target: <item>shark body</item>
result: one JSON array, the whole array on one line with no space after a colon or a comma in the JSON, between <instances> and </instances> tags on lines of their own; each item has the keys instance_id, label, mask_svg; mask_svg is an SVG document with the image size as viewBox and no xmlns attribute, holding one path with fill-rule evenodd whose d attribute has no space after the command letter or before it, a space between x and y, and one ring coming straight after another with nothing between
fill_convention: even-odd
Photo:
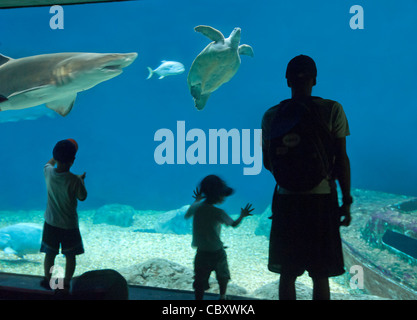
<instances>
[{"instance_id":1,"label":"shark body","mask_svg":"<svg viewBox=\"0 0 417 320\"><path fill-rule=\"evenodd\" d=\"M137 53L117 54L83 53L54 53L14 59L0 55L0 111L24 109L44 104L64 117L72 110L77 93L89 89L102 82L110 79L122 73L122 69L130 65L137 58Z\"/></svg>"}]
</instances>

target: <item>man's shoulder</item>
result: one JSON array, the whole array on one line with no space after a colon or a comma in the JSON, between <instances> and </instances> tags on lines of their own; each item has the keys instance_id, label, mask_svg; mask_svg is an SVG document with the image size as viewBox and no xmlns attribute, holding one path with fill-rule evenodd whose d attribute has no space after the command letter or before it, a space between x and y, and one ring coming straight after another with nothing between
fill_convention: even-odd
<instances>
[{"instance_id":1,"label":"man's shoulder","mask_svg":"<svg viewBox=\"0 0 417 320\"><path fill-rule=\"evenodd\" d=\"M327 99L319 97L313 97L313 101L322 108L331 110L336 109L341 109L342 107L340 103L336 101L331 99ZM271 121L280 107L281 106L287 101L292 100L290 99L287 99L283 100L279 103L271 107L264 113L263 118L263 122L264 124Z\"/></svg>"},{"instance_id":2,"label":"man's shoulder","mask_svg":"<svg viewBox=\"0 0 417 320\"><path fill-rule=\"evenodd\" d=\"M265 114L264 112L264 117L272 114L278 109L279 105L278 103L277 105L273 106L266 110Z\"/></svg>"},{"instance_id":3,"label":"man's shoulder","mask_svg":"<svg viewBox=\"0 0 417 320\"><path fill-rule=\"evenodd\" d=\"M340 108L341 106L342 105L338 102L334 100L330 99L321 98L317 98L317 99L312 100L316 103L321 106L331 108Z\"/></svg>"},{"instance_id":4,"label":"man's shoulder","mask_svg":"<svg viewBox=\"0 0 417 320\"><path fill-rule=\"evenodd\" d=\"M292 99L285 99L281 101L275 105L269 108L265 113L266 114L274 113L275 111L279 109L280 106L291 100Z\"/></svg>"},{"instance_id":5,"label":"man's shoulder","mask_svg":"<svg viewBox=\"0 0 417 320\"><path fill-rule=\"evenodd\" d=\"M272 119L279 108L283 101L287 101L285 100L284 100L279 103L271 107L264 113L263 118L263 123L267 122L265 121L270 121Z\"/></svg>"}]
</instances>

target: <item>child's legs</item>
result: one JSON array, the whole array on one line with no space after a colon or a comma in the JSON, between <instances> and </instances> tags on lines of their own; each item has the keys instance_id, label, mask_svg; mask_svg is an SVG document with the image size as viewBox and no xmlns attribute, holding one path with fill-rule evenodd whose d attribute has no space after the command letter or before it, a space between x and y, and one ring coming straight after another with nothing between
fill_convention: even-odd
<instances>
[{"instance_id":1,"label":"child's legs","mask_svg":"<svg viewBox=\"0 0 417 320\"><path fill-rule=\"evenodd\" d=\"M204 295L204 291L209 288L209 279L212 269L210 265L210 261L207 260L209 254L205 252L197 251L194 262L194 273L195 273L193 285L195 292L195 300L202 300Z\"/></svg>"},{"instance_id":2,"label":"child's legs","mask_svg":"<svg viewBox=\"0 0 417 320\"><path fill-rule=\"evenodd\" d=\"M64 281L68 285L75 271L76 265L76 255L84 253L84 249L80 232L78 228L74 229L69 229L64 231L62 240L61 244L62 248L62 252L65 256L66 260L65 275Z\"/></svg>"},{"instance_id":3,"label":"child's legs","mask_svg":"<svg viewBox=\"0 0 417 320\"><path fill-rule=\"evenodd\" d=\"M40 251L45 253L44 264L44 270L45 280L50 281L52 274L54 264L56 256L59 252L60 244L59 233L56 232L56 228L50 225L45 222L44 224Z\"/></svg>"},{"instance_id":4,"label":"child's legs","mask_svg":"<svg viewBox=\"0 0 417 320\"><path fill-rule=\"evenodd\" d=\"M75 271L76 263L76 256L74 255L68 255L68 254L64 257L66 257L66 261L65 274L64 283L68 284L72 278L73 275Z\"/></svg>"},{"instance_id":5,"label":"child's legs","mask_svg":"<svg viewBox=\"0 0 417 320\"><path fill-rule=\"evenodd\" d=\"M218 252L217 257L217 262L215 267L216 275L217 280L219 285L219 293L221 297L224 297L226 294L228 282L230 279L230 271L228 266L227 255L224 249L223 249Z\"/></svg>"},{"instance_id":6,"label":"child's legs","mask_svg":"<svg viewBox=\"0 0 417 320\"><path fill-rule=\"evenodd\" d=\"M208 289L209 287L208 282L211 272L209 269L195 269L195 277L193 285L195 292L195 299L198 300L202 300L204 295L204 291Z\"/></svg>"},{"instance_id":7,"label":"child's legs","mask_svg":"<svg viewBox=\"0 0 417 320\"><path fill-rule=\"evenodd\" d=\"M226 295L227 287L229 279L218 279L219 288L219 292L220 296L222 296Z\"/></svg>"},{"instance_id":8,"label":"child's legs","mask_svg":"<svg viewBox=\"0 0 417 320\"><path fill-rule=\"evenodd\" d=\"M45 278L49 281L51 278L52 274L52 270L51 270L54 265L54 263L56 255L55 253L46 253L44 261L44 270Z\"/></svg>"}]
</instances>

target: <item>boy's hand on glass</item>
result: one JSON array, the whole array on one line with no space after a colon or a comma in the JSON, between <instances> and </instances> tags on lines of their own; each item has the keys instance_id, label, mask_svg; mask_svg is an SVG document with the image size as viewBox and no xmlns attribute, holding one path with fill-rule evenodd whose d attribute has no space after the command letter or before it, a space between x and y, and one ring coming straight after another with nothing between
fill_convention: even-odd
<instances>
[{"instance_id":1,"label":"boy's hand on glass","mask_svg":"<svg viewBox=\"0 0 417 320\"><path fill-rule=\"evenodd\" d=\"M204 197L201 192L201 188L200 190L198 187L194 190L194 194L193 197L195 200L196 201L201 201Z\"/></svg>"},{"instance_id":2,"label":"boy's hand on glass","mask_svg":"<svg viewBox=\"0 0 417 320\"><path fill-rule=\"evenodd\" d=\"M253 207L252 209L252 204L248 203L245 208L241 208L241 216L244 217L245 217L253 215L249 212L251 212L255 209Z\"/></svg>"}]
</instances>

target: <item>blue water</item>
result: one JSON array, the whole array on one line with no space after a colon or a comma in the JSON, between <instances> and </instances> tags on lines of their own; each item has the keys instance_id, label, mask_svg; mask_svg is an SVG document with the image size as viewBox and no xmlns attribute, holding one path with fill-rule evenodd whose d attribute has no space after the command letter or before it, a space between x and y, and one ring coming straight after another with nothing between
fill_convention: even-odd
<instances>
[{"instance_id":1,"label":"blue water","mask_svg":"<svg viewBox=\"0 0 417 320\"><path fill-rule=\"evenodd\" d=\"M417 136L415 94L417 66L417 22L417 1L405 0L398 3L387 1L319 1L298 0L292 1L145 0L117 3L64 6L64 30L51 30L49 7L0 10L0 53L13 58L56 52L138 52L138 59L120 75L78 95L74 108L67 117L42 117L34 120L0 123L0 210L43 209L47 203L42 167L51 158L53 145L60 139L73 138L79 142L79 151L72 171L78 173L87 172L86 183L89 194L88 200L80 205L81 209L98 207L108 203L130 204L137 209L170 210L191 202L192 192L199 180L208 174L217 173L237 191L224 205L236 211L249 200L261 213L270 202L274 184L271 174L264 169L256 176L243 175L244 164L222 164L191 165L187 164L157 165L154 158L155 149L160 143L153 140L155 132L164 127L176 132L177 121L185 121L186 131L198 127L206 132L210 129L252 129L259 129L263 114L268 108L291 95L284 76L287 63L294 56L303 53L315 58L318 69L317 85L312 94L340 101L348 117L351 133L346 142L351 162L353 187L417 196L417 149L414 142ZM193 59L210 41L192 29L201 24L213 26L228 36L235 26L242 29L241 43L252 45L256 57L242 56L242 65L233 79L211 95L204 111L197 112L185 81ZM159 80L155 77L147 81L147 67L156 68L162 60L179 61L185 65L186 73ZM364 8L364 30L352 30L348 22L352 16L348 10L357 3Z\"/></svg>"}]
</instances>

